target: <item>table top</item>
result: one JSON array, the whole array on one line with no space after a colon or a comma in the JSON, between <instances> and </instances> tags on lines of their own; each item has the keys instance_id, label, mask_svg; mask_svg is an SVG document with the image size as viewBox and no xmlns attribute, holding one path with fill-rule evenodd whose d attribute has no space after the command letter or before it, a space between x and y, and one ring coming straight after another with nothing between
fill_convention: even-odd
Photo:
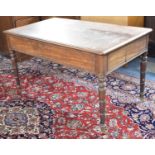
<instances>
[{"instance_id":1,"label":"table top","mask_svg":"<svg viewBox=\"0 0 155 155\"><path fill-rule=\"evenodd\" d=\"M51 19L45 20L43 21L28 25L17 28L12 29L5 31L5 33L18 36L22 36L23 37L41 41L54 44L72 48L83 50L89 52L91 52L102 55L102 54L106 54L133 41L151 32L153 30L149 28L141 28L137 27L123 26L111 24L92 22L77 20L58 18L53 18Z\"/></svg>"}]
</instances>

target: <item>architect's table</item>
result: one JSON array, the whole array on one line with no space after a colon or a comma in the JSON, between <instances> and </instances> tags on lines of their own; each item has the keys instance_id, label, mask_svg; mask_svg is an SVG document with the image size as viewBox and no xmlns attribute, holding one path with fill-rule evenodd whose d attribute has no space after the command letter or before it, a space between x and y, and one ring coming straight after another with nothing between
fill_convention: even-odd
<instances>
[{"instance_id":1,"label":"architect's table","mask_svg":"<svg viewBox=\"0 0 155 155\"><path fill-rule=\"evenodd\" d=\"M17 65L15 51L16 51L33 56L42 58L46 59L62 64L77 68L82 69L89 72L94 73L98 76L99 90L99 99L100 107L101 125L105 124L104 123L105 117L105 97L106 85L105 83L106 75L118 68L122 66L133 59L141 55L141 60L140 87L140 96L143 97L144 95L146 64L147 60L148 42L149 34L152 30L148 28L141 28L115 25L100 23L89 22L76 20L53 18L44 21L13 29L5 31L8 41L14 72L16 76L17 84L20 85Z\"/></svg>"}]
</instances>

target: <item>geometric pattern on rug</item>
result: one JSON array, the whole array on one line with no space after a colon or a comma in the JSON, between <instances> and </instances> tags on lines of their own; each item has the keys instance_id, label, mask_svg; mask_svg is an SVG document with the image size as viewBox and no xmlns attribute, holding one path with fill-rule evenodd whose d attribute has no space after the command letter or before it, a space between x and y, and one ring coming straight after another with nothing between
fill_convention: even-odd
<instances>
[{"instance_id":1,"label":"geometric pattern on rug","mask_svg":"<svg viewBox=\"0 0 155 155\"><path fill-rule=\"evenodd\" d=\"M53 138L52 129L52 125L53 121L52 116L53 118L53 113L51 109L47 104L36 101L28 100L24 101L20 100L13 101L0 101L0 138L9 139L21 139L46 138Z\"/></svg>"},{"instance_id":2,"label":"geometric pattern on rug","mask_svg":"<svg viewBox=\"0 0 155 155\"><path fill-rule=\"evenodd\" d=\"M106 109L107 113L106 120L107 131L104 135L101 133L99 124L98 101L98 88L96 76L82 71L64 66L41 59L34 58L29 61L26 61L19 64L21 78L23 91L22 98L31 98L37 101L43 102L49 105L53 111L54 115L53 126L52 125L54 138L155 138L155 105L154 101L155 97L155 83L151 81L146 81L145 98L143 101L139 98L139 79L137 78L114 72L107 76L107 89L108 101ZM11 100L10 96L15 96L16 92L14 79L9 70L10 66L10 60L0 57L1 70L5 68L5 71L1 71L0 88L1 89L0 98L4 100Z\"/></svg>"}]
</instances>

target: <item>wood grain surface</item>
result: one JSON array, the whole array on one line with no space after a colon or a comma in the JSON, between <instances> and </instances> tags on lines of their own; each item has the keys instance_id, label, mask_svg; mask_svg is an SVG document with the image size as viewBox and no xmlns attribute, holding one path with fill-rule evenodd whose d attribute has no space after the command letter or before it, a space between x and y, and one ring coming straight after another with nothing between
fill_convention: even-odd
<instances>
[{"instance_id":1,"label":"wood grain surface","mask_svg":"<svg viewBox=\"0 0 155 155\"><path fill-rule=\"evenodd\" d=\"M73 48L91 52L102 55L102 54L106 54L133 41L152 31L151 29L147 28L141 28L125 26L110 24L91 22L77 20L67 19L56 18L52 18L44 21L39 22L18 28L6 31L6 32L14 35L23 36L29 38L59 45Z\"/></svg>"}]
</instances>

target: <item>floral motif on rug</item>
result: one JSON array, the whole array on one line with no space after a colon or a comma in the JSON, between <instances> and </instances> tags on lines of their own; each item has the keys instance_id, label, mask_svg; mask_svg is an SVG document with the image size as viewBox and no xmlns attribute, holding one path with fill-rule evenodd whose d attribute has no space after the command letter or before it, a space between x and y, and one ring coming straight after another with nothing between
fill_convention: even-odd
<instances>
[{"instance_id":1,"label":"floral motif on rug","mask_svg":"<svg viewBox=\"0 0 155 155\"><path fill-rule=\"evenodd\" d=\"M13 101L4 102L6 101L0 101L0 138L4 138L7 139L9 138L14 139L27 138L25 139L40 138L53 138L52 129L53 117L53 113L51 109L47 104L35 101L30 100L24 101L20 100L16 101L11 100Z\"/></svg>"},{"instance_id":2,"label":"floral motif on rug","mask_svg":"<svg viewBox=\"0 0 155 155\"><path fill-rule=\"evenodd\" d=\"M126 114L123 108L114 105L110 103L110 99L111 98L107 97L106 114L107 112L105 124L106 124L106 129L104 133L101 130L99 122L100 122L99 111L98 94L96 91L88 89L85 87L80 85L76 85L72 82L67 82L54 76L36 76L38 77L30 76L21 76L22 82L22 93L20 97L25 100L28 98L45 103L52 109L53 113L53 126L52 124L53 134L54 138L62 138L66 139L73 138L142 138L138 125L133 122ZM14 78L10 75L2 75L1 78L2 82L3 79L8 81L4 87L3 86L5 94L1 94L1 99L5 99L9 101L14 98L17 91ZM27 120L29 116L26 109L21 110L19 107L16 114L12 114L18 120L15 125L16 126L23 123L28 125L31 124L31 120L28 124ZM38 132L38 124L36 120L36 125L33 125L33 129L29 133ZM21 133L25 129L18 127L18 132ZM12 104L13 109L10 110L18 109L18 105L14 106ZM34 111L34 109L29 109L34 113L38 116L37 111ZM6 130L10 129L10 125L9 127L5 127ZM45 118L47 124L49 118ZM41 112L46 111L43 107ZM10 123L14 123L10 118ZM44 128L45 131L49 129ZM16 96L17 99L20 96ZM38 138L43 138L41 137L35 137ZM6 126L9 125L5 123ZM25 118L27 115L27 119Z\"/></svg>"},{"instance_id":3,"label":"floral motif on rug","mask_svg":"<svg viewBox=\"0 0 155 155\"><path fill-rule=\"evenodd\" d=\"M146 92L144 102L139 97L139 79L115 72L107 76L107 95L108 95L106 123L107 129L106 133L103 135L100 130L99 122L98 103L98 88L96 76L76 69L70 68L44 60L35 58L27 61L19 63L20 72L23 88L22 95L26 98L31 98L46 103L51 106L51 107L54 112L54 122L53 129L55 138L126 138L155 138L155 108L154 104L155 92L155 83L151 81L146 81ZM10 66L10 61L3 58L1 62L2 69L6 68L6 71L1 71L0 86L1 91L0 97L7 100L11 99L11 95L15 96L16 92L14 79L9 70ZM108 106L112 111L108 110ZM7 91L7 94L3 93Z\"/></svg>"}]
</instances>

